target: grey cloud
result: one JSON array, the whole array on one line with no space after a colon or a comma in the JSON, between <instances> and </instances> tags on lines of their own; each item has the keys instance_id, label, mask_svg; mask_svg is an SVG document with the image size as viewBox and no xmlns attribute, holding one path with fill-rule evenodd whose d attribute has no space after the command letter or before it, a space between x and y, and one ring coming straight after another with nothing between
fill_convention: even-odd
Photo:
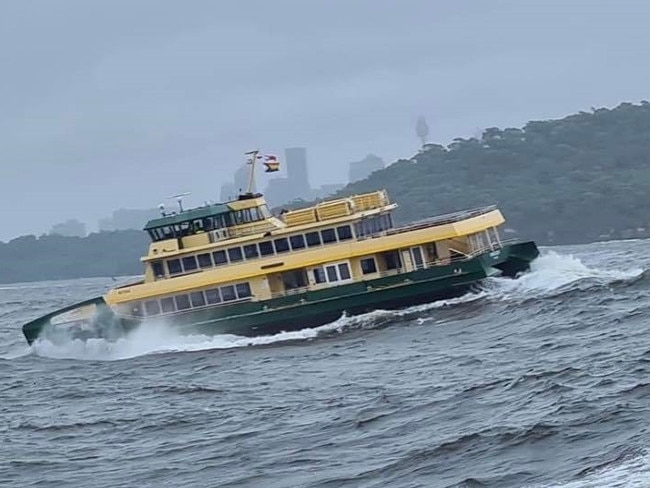
<instances>
[{"instance_id":1,"label":"grey cloud","mask_svg":"<svg viewBox=\"0 0 650 488\"><path fill-rule=\"evenodd\" d=\"M0 239L46 231L51 224L72 216L91 223L120 206L147 207L176 191L191 190L197 201L217 197L220 184L241 162L243 152L254 146L279 153L288 145L308 146L313 183L345 179L346 164L372 151L389 161L410 155L417 149L414 126L418 114L427 116L433 139L445 143L457 136L468 136L484 127L521 125L530 119L557 117L585 108L646 98L649 69L643 61L650 36L645 25L650 6L640 1L415 1L338 0L316 1L161 2L156 0L76 0L3 2L0 13L0 189L2 207L19 208L18 217L7 217Z\"/></svg>"}]
</instances>

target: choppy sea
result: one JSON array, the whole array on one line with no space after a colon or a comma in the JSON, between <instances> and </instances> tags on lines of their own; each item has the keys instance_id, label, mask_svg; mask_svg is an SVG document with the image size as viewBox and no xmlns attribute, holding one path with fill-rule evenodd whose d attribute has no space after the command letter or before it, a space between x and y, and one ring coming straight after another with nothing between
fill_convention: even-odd
<instances>
[{"instance_id":1,"label":"choppy sea","mask_svg":"<svg viewBox=\"0 0 650 488\"><path fill-rule=\"evenodd\" d=\"M58 346L42 341L28 348L20 332L22 323L56 307L100 293L115 283L109 278L7 285L0 285L0 487L302 487L309 488L358 487L528 487L533 488L650 487L650 241L627 241L545 249L531 271L517 280L489 279L481 289L455 300L437 302L400 311L378 311L359 317L344 317L318 329L250 339L236 336L181 336L156 323L116 343L94 340Z\"/></svg>"}]
</instances>

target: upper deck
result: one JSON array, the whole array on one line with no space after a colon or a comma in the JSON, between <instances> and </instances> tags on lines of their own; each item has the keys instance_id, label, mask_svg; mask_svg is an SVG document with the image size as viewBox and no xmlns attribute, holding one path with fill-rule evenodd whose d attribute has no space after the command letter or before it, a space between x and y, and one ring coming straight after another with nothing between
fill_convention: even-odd
<instances>
[{"instance_id":1,"label":"upper deck","mask_svg":"<svg viewBox=\"0 0 650 488\"><path fill-rule=\"evenodd\" d=\"M386 192L382 190L370 193L321 202L313 206L291 211L282 211L279 217L272 216L262 195L243 195L238 200L214 205L208 205L164 216L150 221L143 229L149 233L152 240L147 256L143 257L142 261L149 261L181 254L251 241L259 241L271 235L280 235L358 220L376 214L388 213L398 206L389 202Z\"/></svg>"}]
</instances>

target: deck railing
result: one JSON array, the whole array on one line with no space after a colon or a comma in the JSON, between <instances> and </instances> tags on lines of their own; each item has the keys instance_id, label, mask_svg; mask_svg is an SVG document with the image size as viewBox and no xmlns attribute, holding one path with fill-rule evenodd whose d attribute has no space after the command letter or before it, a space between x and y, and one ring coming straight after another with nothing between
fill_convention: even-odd
<instances>
[{"instance_id":1,"label":"deck railing","mask_svg":"<svg viewBox=\"0 0 650 488\"><path fill-rule=\"evenodd\" d=\"M496 205L487 206L445 214L430 218L419 220L403 226L391 229L385 232L388 235L397 234L434 226L443 225L457 222L486 214L496 209Z\"/></svg>"}]
</instances>

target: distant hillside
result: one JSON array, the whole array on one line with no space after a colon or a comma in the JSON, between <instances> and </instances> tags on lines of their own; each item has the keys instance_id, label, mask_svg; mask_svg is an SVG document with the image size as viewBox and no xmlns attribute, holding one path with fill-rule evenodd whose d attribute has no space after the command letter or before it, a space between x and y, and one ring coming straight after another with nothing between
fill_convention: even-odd
<instances>
[{"instance_id":1,"label":"distant hillside","mask_svg":"<svg viewBox=\"0 0 650 488\"><path fill-rule=\"evenodd\" d=\"M126 231L104 232L92 234L84 238L48 235L37 238L32 235L20 237L7 243L0 242L0 283L90 277L135 275L143 273L139 258L144 254L149 241L148 235L141 231Z\"/></svg>"},{"instance_id":2,"label":"distant hillside","mask_svg":"<svg viewBox=\"0 0 650 488\"><path fill-rule=\"evenodd\" d=\"M480 139L457 139L447 147L432 145L411 159L398 161L364 180L348 185L338 195L358 193L384 188L400 206L396 213L397 220L405 222L465 208L497 203L507 219L506 226L522 237L535 239L540 243L578 243L611 238L650 237L650 103L637 104L624 103L612 110L598 109L557 120L529 122L524 128L486 129ZM139 259L146 249L149 237L142 231L116 231L93 234L85 238L50 236L24 236L0 245L0 282L7 282L141 274L142 269Z\"/></svg>"},{"instance_id":3,"label":"distant hillside","mask_svg":"<svg viewBox=\"0 0 650 488\"><path fill-rule=\"evenodd\" d=\"M456 139L450 146L429 145L427 150L409 160L401 160L361 181L348 185L338 195L357 193L386 187L391 198L400 205L395 217L404 222L464 208L497 203L507 219L507 226L516 230L522 236L533 238L542 243L577 243L609 238L650 236L650 104L644 101L639 105L624 103L611 110L602 108L556 120L528 122L524 128L486 129L480 139Z\"/></svg>"}]
</instances>

